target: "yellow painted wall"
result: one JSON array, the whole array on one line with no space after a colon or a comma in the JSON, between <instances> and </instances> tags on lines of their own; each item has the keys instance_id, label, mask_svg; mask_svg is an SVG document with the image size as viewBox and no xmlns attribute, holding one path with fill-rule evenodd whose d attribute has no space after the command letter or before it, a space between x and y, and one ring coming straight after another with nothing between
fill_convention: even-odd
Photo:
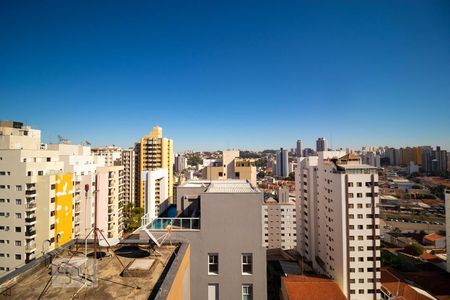
<instances>
[{"instance_id":1,"label":"yellow painted wall","mask_svg":"<svg viewBox=\"0 0 450 300\"><path fill-rule=\"evenodd\" d=\"M73 193L73 178L72 174L64 174L56 176L55 205L56 206L55 213L55 242L60 234L59 245L63 245L68 242L72 240L72 219L73 211L72 213Z\"/></svg>"},{"instance_id":2,"label":"yellow painted wall","mask_svg":"<svg viewBox=\"0 0 450 300\"><path fill-rule=\"evenodd\" d=\"M190 299L190 245L187 246L186 252L181 263L174 279L170 290L166 299L169 300L174 300L185 299L183 294L184 290L184 279L185 273L187 277L188 295L187 299Z\"/></svg>"}]
</instances>

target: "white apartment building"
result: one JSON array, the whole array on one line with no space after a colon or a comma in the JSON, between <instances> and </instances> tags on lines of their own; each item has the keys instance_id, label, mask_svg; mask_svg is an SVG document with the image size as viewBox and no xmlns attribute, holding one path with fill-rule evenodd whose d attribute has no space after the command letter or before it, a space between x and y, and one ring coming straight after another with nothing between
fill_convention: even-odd
<instances>
[{"instance_id":1,"label":"white apartment building","mask_svg":"<svg viewBox=\"0 0 450 300\"><path fill-rule=\"evenodd\" d=\"M105 166L109 166L120 165L120 162L122 154L122 149L118 147L114 146L104 146L102 147L96 147L91 149L92 155L97 156L104 157L105 161Z\"/></svg>"},{"instance_id":2,"label":"white apartment building","mask_svg":"<svg viewBox=\"0 0 450 300\"><path fill-rule=\"evenodd\" d=\"M106 166L97 168L96 175L96 186L97 208L95 213L97 214L97 226L106 238L120 238L124 229L123 218L123 166Z\"/></svg>"},{"instance_id":3,"label":"white apartment building","mask_svg":"<svg viewBox=\"0 0 450 300\"><path fill-rule=\"evenodd\" d=\"M262 206L263 222L263 246L269 249L279 248L284 249L293 249L297 247L296 230L296 211L295 202L291 201L287 197L287 200L281 200L280 196L278 201L272 198L268 198Z\"/></svg>"},{"instance_id":4,"label":"white apartment building","mask_svg":"<svg viewBox=\"0 0 450 300\"><path fill-rule=\"evenodd\" d=\"M341 151L325 151L314 157L299 158L296 173L297 237L298 250L306 261L310 261L315 271L331 277L340 287L348 299L380 299L381 276L380 269L381 265L380 246L378 178L377 168L362 164L359 156Z\"/></svg>"},{"instance_id":5,"label":"white apartment building","mask_svg":"<svg viewBox=\"0 0 450 300\"><path fill-rule=\"evenodd\" d=\"M144 207L146 216L151 219L158 217L160 213L167 209L169 205L168 182L168 170L161 168L156 170L150 171L143 171L141 174L141 181L144 186Z\"/></svg>"},{"instance_id":6,"label":"white apartment building","mask_svg":"<svg viewBox=\"0 0 450 300\"><path fill-rule=\"evenodd\" d=\"M0 276L40 256L42 249L46 250L53 249L55 245L55 191L56 175L63 173L63 162L59 161L58 151L41 150L40 130L34 129L19 122L0 122Z\"/></svg>"},{"instance_id":7,"label":"white apartment building","mask_svg":"<svg viewBox=\"0 0 450 300\"><path fill-rule=\"evenodd\" d=\"M60 160L64 163L64 172L73 174L74 193L73 214L73 232L74 238L84 238L93 227L94 221L94 198L95 180L96 168L103 165L103 162L99 162L91 153L90 147L81 145L59 144L48 144L46 149L58 151ZM87 184L89 187L88 191L84 190Z\"/></svg>"},{"instance_id":8,"label":"white apartment building","mask_svg":"<svg viewBox=\"0 0 450 300\"><path fill-rule=\"evenodd\" d=\"M450 189L446 189L444 193L445 197L445 202L446 230L446 244L447 258L449 258L450 252ZM450 272L450 259L447 259L447 272Z\"/></svg>"}]
</instances>

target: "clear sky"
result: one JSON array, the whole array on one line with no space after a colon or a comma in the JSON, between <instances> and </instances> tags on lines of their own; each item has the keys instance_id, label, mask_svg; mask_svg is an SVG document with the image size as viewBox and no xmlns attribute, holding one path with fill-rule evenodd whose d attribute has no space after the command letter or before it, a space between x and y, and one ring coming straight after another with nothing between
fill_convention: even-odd
<instances>
[{"instance_id":1,"label":"clear sky","mask_svg":"<svg viewBox=\"0 0 450 300\"><path fill-rule=\"evenodd\" d=\"M0 3L0 119L17 120L41 129L44 142L56 142L58 133L78 143L86 139L95 145L114 144L128 147L158 124L163 127L164 135L173 138L176 150L195 149L212 150L226 148L256 149L294 147L296 139L301 138L311 147L318 136L325 136L336 147L359 147L363 145L441 145L450 150L450 1L359 1L215 1L4 1Z\"/></svg>"}]
</instances>

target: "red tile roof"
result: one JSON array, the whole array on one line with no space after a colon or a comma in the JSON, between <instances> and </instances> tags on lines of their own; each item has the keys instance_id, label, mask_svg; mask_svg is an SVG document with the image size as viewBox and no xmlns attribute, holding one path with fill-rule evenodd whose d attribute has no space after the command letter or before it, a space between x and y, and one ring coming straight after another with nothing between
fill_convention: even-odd
<instances>
[{"instance_id":1,"label":"red tile roof","mask_svg":"<svg viewBox=\"0 0 450 300\"><path fill-rule=\"evenodd\" d=\"M282 286L285 290L289 300L346 300L346 298L336 283L330 279L316 276L294 275L289 275L286 277L282 277Z\"/></svg>"},{"instance_id":2,"label":"red tile roof","mask_svg":"<svg viewBox=\"0 0 450 300\"><path fill-rule=\"evenodd\" d=\"M438 240L442 238L444 238L444 236L434 233L430 234L429 234L425 236L424 235L424 239L426 239L428 241L433 242Z\"/></svg>"}]
</instances>

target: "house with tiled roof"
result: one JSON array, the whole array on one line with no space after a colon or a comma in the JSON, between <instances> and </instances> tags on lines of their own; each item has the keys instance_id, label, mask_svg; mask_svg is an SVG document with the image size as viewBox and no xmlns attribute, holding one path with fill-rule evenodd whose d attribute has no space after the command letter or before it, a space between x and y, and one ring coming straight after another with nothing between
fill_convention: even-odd
<instances>
[{"instance_id":1,"label":"house with tiled roof","mask_svg":"<svg viewBox=\"0 0 450 300\"><path fill-rule=\"evenodd\" d=\"M422 243L427 246L431 246L434 248L445 248L446 246L446 240L445 236L440 235L436 233L432 233L425 236L424 237Z\"/></svg>"}]
</instances>

